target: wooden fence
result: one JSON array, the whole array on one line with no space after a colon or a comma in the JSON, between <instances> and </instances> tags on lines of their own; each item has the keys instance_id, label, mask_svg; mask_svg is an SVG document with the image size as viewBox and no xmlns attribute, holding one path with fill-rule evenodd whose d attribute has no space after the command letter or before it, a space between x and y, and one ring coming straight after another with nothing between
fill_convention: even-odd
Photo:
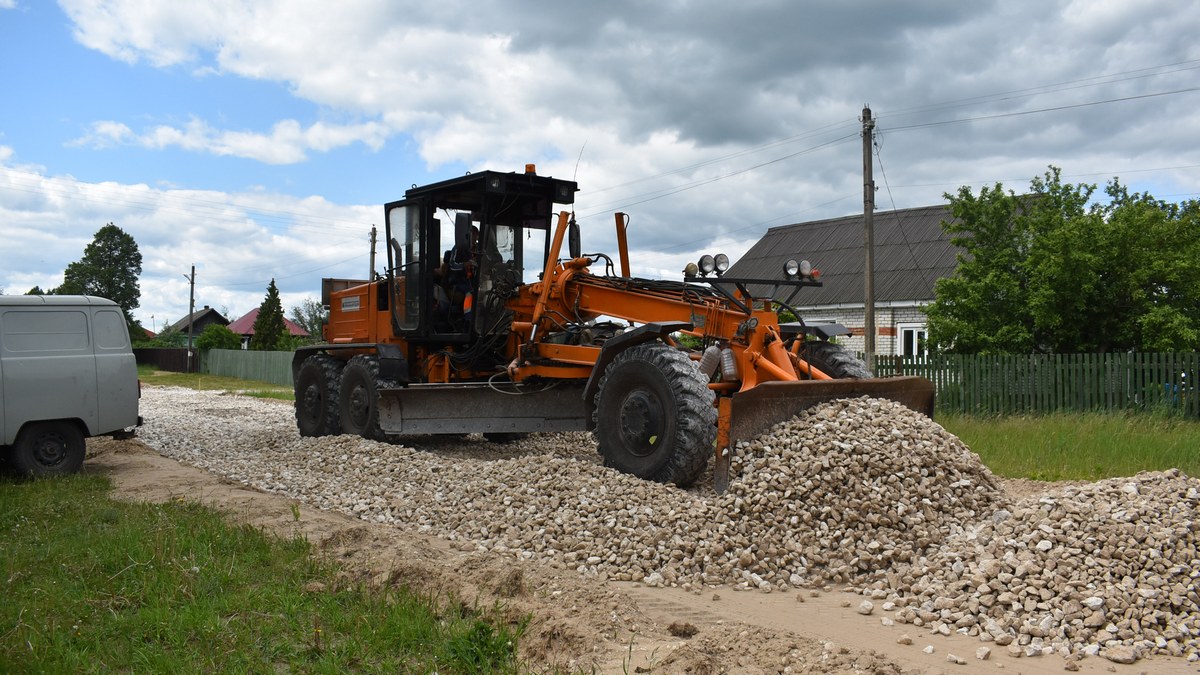
<instances>
[{"instance_id":1,"label":"wooden fence","mask_svg":"<svg viewBox=\"0 0 1200 675\"><path fill-rule=\"evenodd\" d=\"M935 382L938 410L989 415L1040 413L1067 411L1163 410L1200 418L1200 353L1118 353L1108 354L1004 355L1000 356L948 355L929 357L876 356L876 372L879 376L918 375ZM293 352L267 352L236 350L209 350L201 360L201 372L268 382L289 387L293 385L291 366Z\"/></svg>"},{"instance_id":2,"label":"wooden fence","mask_svg":"<svg viewBox=\"0 0 1200 675\"><path fill-rule=\"evenodd\" d=\"M1163 410L1194 417L1200 416L1200 389L1196 386L1200 372L1200 353L1116 353L1110 354L1000 355L996 356L950 355L927 357L876 356L876 371L879 376L900 375L917 375L933 380L937 389L937 407L942 410L975 414L1017 414L1068 411Z\"/></svg>"},{"instance_id":3,"label":"wooden fence","mask_svg":"<svg viewBox=\"0 0 1200 675\"><path fill-rule=\"evenodd\" d=\"M186 348L133 348L136 362L140 365L151 365L160 370L175 372L188 372L188 357ZM199 353L194 351L194 355Z\"/></svg>"},{"instance_id":4,"label":"wooden fence","mask_svg":"<svg viewBox=\"0 0 1200 675\"><path fill-rule=\"evenodd\" d=\"M289 351L213 350L204 351L201 361L201 371L206 373L271 383L291 387L293 383L291 365L294 352Z\"/></svg>"}]
</instances>

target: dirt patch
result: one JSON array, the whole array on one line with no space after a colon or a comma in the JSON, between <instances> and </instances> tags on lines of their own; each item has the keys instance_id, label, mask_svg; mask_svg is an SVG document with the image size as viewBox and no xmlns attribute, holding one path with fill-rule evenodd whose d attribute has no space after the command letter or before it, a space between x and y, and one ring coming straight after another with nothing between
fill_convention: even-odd
<instances>
[{"instance_id":1,"label":"dirt patch","mask_svg":"<svg viewBox=\"0 0 1200 675\"><path fill-rule=\"evenodd\" d=\"M559 670L591 672L716 673L841 672L876 673L933 672L993 672L998 666L1022 673L1060 673L1068 663L1060 655L1015 659L993 644L988 661L975 659L980 642L962 635L941 636L911 625L886 625L879 613L867 617L854 610L863 598L831 588L783 593L737 592L725 587L691 592L584 576L562 565L465 550L463 544L404 531L394 526L370 523L246 487L164 457L138 441L92 439L84 471L110 477L117 498L156 502L185 498L224 511L234 523L246 523L284 537L304 536L343 567L343 582L408 586L471 605L498 606L513 623L531 617L522 645L522 657L534 672ZM1079 662L1080 672L1194 672L1183 660L1158 657L1123 667L1095 657ZM1021 481L1014 491L1027 495L1037 487ZM966 660L965 666L946 661L951 653ZM897 643L907 633L912 644Z\"/></svg>"}]
</instances>

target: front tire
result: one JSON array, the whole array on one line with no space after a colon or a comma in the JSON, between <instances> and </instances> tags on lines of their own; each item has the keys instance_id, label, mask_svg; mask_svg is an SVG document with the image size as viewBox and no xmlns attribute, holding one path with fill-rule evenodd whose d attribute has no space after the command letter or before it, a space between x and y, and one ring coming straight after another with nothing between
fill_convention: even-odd
<instances>
[{"instance_id":1,"label":"front tire","mask_svg":"<svg viewBox=\"0 0 1200 675\"><path fill-rule=\"evenodd\" d=\"M872 373L867 369L866 364L852 355L839 345L824 341L807 341L800 354L803 359L834 379L868 379L873 377Z\"/></svg>"},{"instance_id":2,"label":"front tire","mask_svg":"<svg viewBox=\"0 0 1200 675\"><path fill-rule=\"evenodd\" d=\"M86 452L84 436L75 424L67 421L43 422L29 424L20 432L12 448L10 459L13 466L17 471L25 475L46 477L71 474L77 472L82 465Z\"/></svg>"},{"instance_id":3,"label":"front tire","mask_svg":"<svg viewBox=\"0 0 1200 675\"><path fill-rule=\"evenodd\" d=\"M376 357L360 355L352 358L347 364L342 374L340 397L341 424L343 432L374 440L385 440L386 436L379 426L378 391L379 363Z\"/></svg>"},{"instance_id":4,"label":"front tire","mask_svg":"<svg viewBox=\"0 0 1200 675\"><path fill-rule=\"evenodd\" d=\"M660 342L651 342L632 347L617 355L606 369L596 396L593 421L600 452L607 466L645 479L687 487L700 477L714 448L717 416L713 394L686 355Z\"/></svg>"},{"instance_id":5,"label":"front tire","mask_svg":"<svg viewBox=\"0 0 1200 675\"><path fill-rule=\"evenodd\" d=\"M315 437L340 434L341 430L339 407L339 393L343 362L322 353L307 358L302 364L295 382L295 405L297 425L301 437Z\"/></svg>"}]
</instances>

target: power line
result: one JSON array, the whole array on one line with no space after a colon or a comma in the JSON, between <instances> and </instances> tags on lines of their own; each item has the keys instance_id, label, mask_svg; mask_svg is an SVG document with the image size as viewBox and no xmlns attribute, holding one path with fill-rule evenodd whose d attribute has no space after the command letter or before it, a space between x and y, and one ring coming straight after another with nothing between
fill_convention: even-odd
<instances>
[{"instance_id":1,"label":"power line","mask_svg":"<svg viewBox=\"0 0 1200 675\"><path fill-rule=\"evenodd\" d=\"M976 121L1013 117L1049 112L1088 107L1112 103L1160 97L1192 92L1200 91L1200 86L1182 89L1123 97L1043 108L1032 110L1007 112L981 116L907 125L888 128L888 131L902 131Z\"/></svg>"},{"instance_id":2,"label":"power line","mask_svg":"<svg viewBox=\"0 0 1200 675\"><path fill-rule=\"evenodd\" d=\"M821 149L842 143L850 139L857 138L858 134L853 133L827 142L741 169L728 172L724 174L695 181L679 186L656 192L646 193L629 198L637 201L612 202L591 208L580 219L588 218L613 209L619 210L662 198L746 173L802 155L811 153ZM641 199L637 197L646 197Z\"/></svg>"}]
</instances>

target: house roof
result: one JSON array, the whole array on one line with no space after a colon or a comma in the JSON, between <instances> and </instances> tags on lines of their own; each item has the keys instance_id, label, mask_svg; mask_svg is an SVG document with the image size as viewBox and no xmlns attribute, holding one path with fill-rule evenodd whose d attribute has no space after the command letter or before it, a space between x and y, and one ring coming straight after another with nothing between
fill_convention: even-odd
<instances>
[{"instance_id":1,"label":"house roof","mask_svg":"<svg viewBox=\"0 0 1200 675\"><path fill-rule=\"evenodd\" d=\"M196 310L189 315L170 325L169 329L185 332L189 324L206 326L212 323L218 323L222 325L228 325L230 321L209 306L204 306L203 308Z\"/></svg>"},{"instance_id":2,"label":"house roof","mask_svg":"<svg viewBox=\"0 0 1200 675\"><path fill-rule=\"evenodd\" d=\"M260 308L255 308L240 318L229 324L228 327L234 333L244 336L250 336L254 334L253 326L258 316ZM292 336L297 336L306 337L310 335L306 330L286 317L282 320Z\"/></svg>"},{"instance_id":3,"label":"house roof","mask_svg":"<svg viewBox=\"0 0 1200 675\"><path fill-rule=\"evenodd\" d=\"M799 289L790 305L797 307L817 307L842 304L863 304L865 259L863 214L776 227L769 230L726 274L732 277L779 278L785 260L791 258L809 260L821 273L822 287ZM939 205L873 213L875 302L932 301L935 279L952 275L957 267L956 255L963 250L953 245L941 226L942 220L953 220L948 205ZM754 286L751 290L765 295L771 291L769 286ZM775 294L778 299L788 297L793 289L786 288Z\"/></svg>"}]
</instances>

